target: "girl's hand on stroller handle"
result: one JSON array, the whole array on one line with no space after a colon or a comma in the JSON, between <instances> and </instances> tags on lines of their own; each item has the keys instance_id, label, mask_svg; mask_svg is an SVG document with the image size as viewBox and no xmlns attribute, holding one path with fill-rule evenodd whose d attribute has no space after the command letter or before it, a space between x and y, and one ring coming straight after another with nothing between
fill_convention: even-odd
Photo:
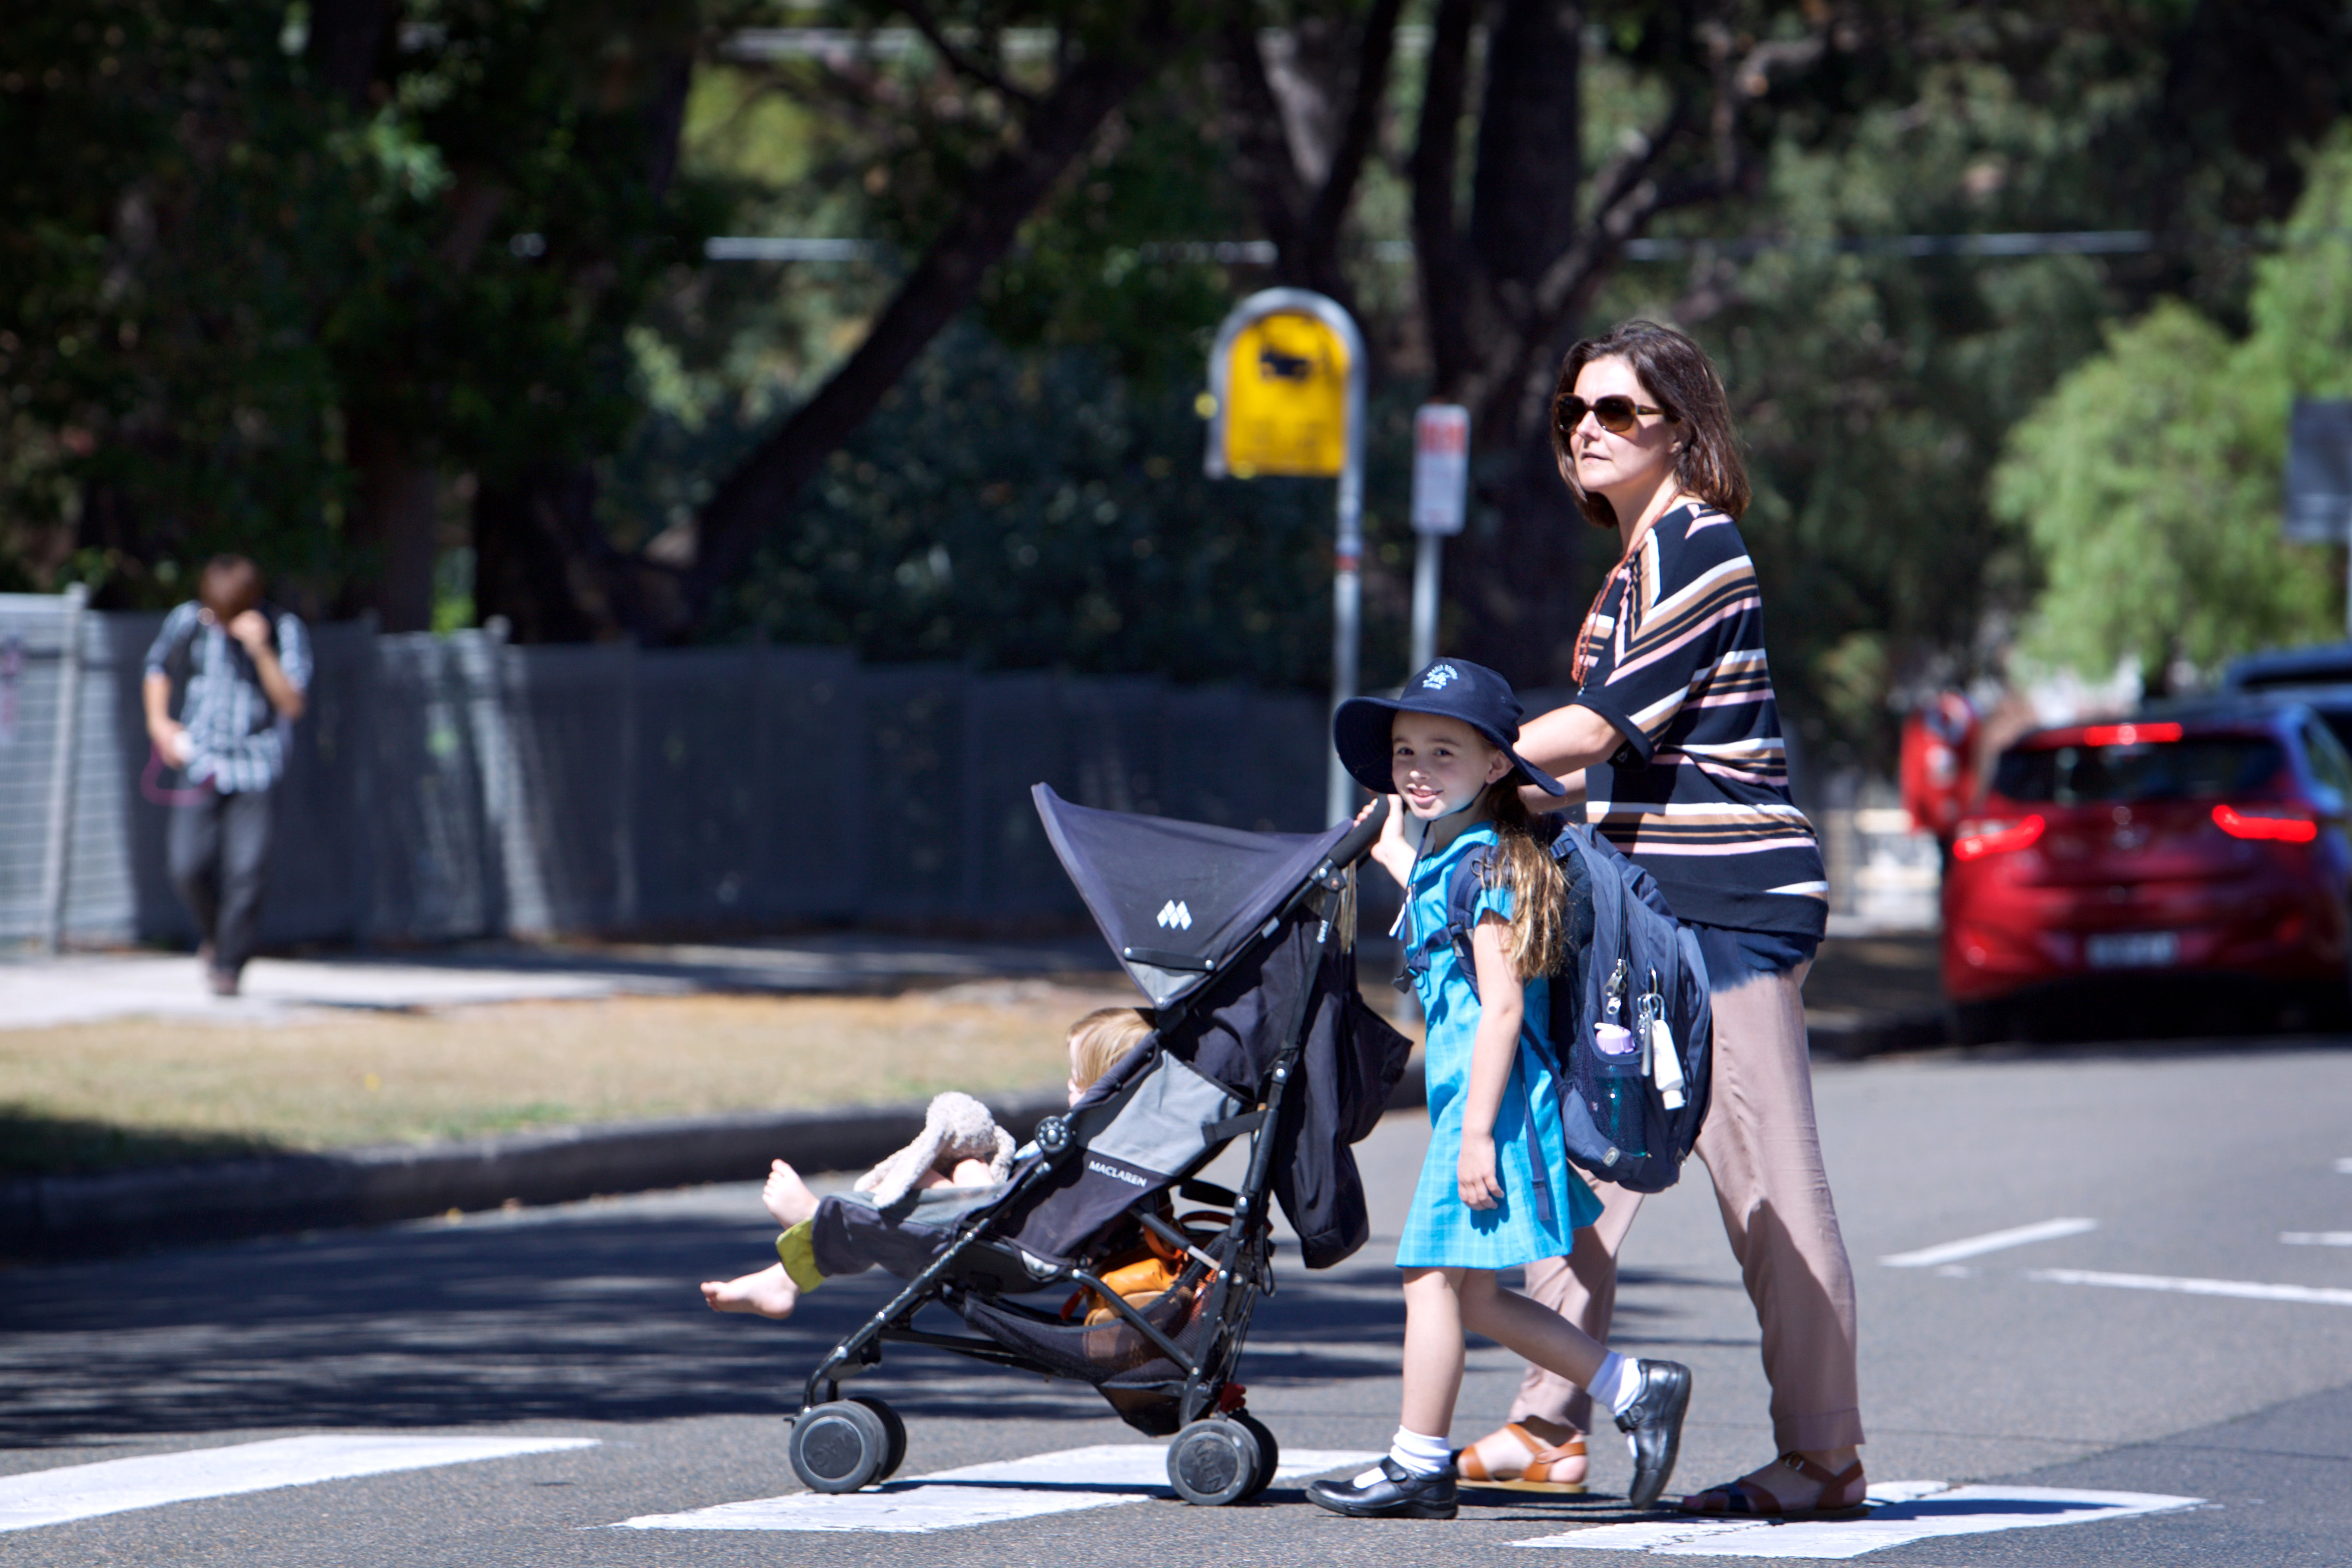
<instances>
[{"instance_id":1,"label":"girl's hand on stroller handle","mask_svg":"<svg viewBox=\"0 0 2352 1568\"><path fill-rule=\"evenodd\" d=\"M1465 1130L1461 1143L1457 1164L1458 1193L1465 1205L1474 1209L1490 1209L1498 1205L1503 1195L1497 1171L1496 1147L1491 1134L1475 1134Z\"/></svg>"},{"instance_id":2,"label":"girl's hand on stroller handle","mask_svg":"<svg viewBox=\"0 0 2352 1568\"><path fill-rule=\"evenodd\" d=\"M1387 797L1375 797L1358 816L1351 830L1331 851L1330 862L1334 868L1344 868L1357 863L1370 849L1392 815Z\"/></svg>"}]
</instances>

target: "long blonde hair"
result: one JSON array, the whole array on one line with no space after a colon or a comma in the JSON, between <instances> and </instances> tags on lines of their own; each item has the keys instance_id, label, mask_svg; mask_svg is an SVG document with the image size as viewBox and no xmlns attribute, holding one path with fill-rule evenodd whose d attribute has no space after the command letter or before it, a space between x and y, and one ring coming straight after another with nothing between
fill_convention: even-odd
<instances>
[{"instance_id":1,"label":"long blonde hair","mask_svg":"<svg viewBox=\"0 0 2352 1568\"><path fill-rule=\"evenodd\" d=\"M1497 847L1486 885L1506 887L1512 896L1509 954L1516 976L1524 982L1549 975L1559 967L1565 954L1565 935L1560 912L1566 891L1565 878L1557 860L1535 835L1534 823L1514 781L1508 776L1487 788L1487 808L1497 832Z\"/></svg>"}]
</instances>

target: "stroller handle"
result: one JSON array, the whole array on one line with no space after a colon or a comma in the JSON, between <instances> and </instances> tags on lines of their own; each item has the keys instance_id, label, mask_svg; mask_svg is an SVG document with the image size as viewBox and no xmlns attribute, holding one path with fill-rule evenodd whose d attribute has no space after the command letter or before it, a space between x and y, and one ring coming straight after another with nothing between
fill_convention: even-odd
<instances>
[{"instance_id":1,"label":"stroller handle","mask_svg":"<svg viewBox=\"0 0 2352 1568\"><path fill-rule=\"evenodd\" d=\"M1366 855L1381 832L1390 810L1386 797L1375 797L1371 809L1330 852L1328 863L1335 869L1341 869L1353 866Z\"/></svg>"}]
</instances>

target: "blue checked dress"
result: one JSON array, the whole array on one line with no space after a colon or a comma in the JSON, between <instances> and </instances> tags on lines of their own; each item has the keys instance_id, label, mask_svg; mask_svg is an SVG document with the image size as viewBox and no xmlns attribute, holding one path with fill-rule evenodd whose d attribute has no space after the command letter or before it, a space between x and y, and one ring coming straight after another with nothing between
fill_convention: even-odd
<instances>
[{"instance_id":1,"label":"blue checked dress","mask_svg":"<svg viewBox=\"0 0 2352 1568\"><path fill-rule=\"evenodd\" d=\"M1399 1268L1460 1267L1498 1270L1570 1253L1573 1230L1596 1222L1601 1202L1568 1165L1548 1054L1528 1047L1548 1039L1549 980L1526 983L1522 1042L1493 1129L1503 1201L1492 1209L1472 1210L1459 1198L1457 1166L1479 1003L1457 952L1444 940L1445 885L1460 858L1497 840L1495 827L1483 824L1465 830L1444 849L1420 858L1413 869L1402 922L1408 952L1435 939L1414 981L1426 1021L1425 1067L1433 1135L1396 1257ZM1481 890L1475 910L1509 918L1512 899L1507 888ZM1548 1192L1538 1191L1538 1161Z\"/></svg>"}]
</instances>

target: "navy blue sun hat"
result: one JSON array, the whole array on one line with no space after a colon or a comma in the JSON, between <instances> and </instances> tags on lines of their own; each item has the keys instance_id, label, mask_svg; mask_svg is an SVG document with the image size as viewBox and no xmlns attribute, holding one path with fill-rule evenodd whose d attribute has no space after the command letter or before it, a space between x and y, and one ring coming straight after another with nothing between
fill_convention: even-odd
<instances>
[{"instance_id":1,"label":"navy blue sun hat","mask_svg":"<svg viewBox=\"0 0 2352 1568\"><path fill-rule=\"evenodd\" d=\"M1391 760L1392 715L1406 711L1444 716L1467 724L1511 758L1513 772L1506 774L1556 796L1567 794L1562 784L1519 755L1515 748L1524 710L1506 679L1489 668L1464 660L1445 658L1412 676L1395 699L1357 697L1341 704L1333 716L1334 744L1347 772L1375 795L1394 794Z\"/></svg>"}]
</instances>

